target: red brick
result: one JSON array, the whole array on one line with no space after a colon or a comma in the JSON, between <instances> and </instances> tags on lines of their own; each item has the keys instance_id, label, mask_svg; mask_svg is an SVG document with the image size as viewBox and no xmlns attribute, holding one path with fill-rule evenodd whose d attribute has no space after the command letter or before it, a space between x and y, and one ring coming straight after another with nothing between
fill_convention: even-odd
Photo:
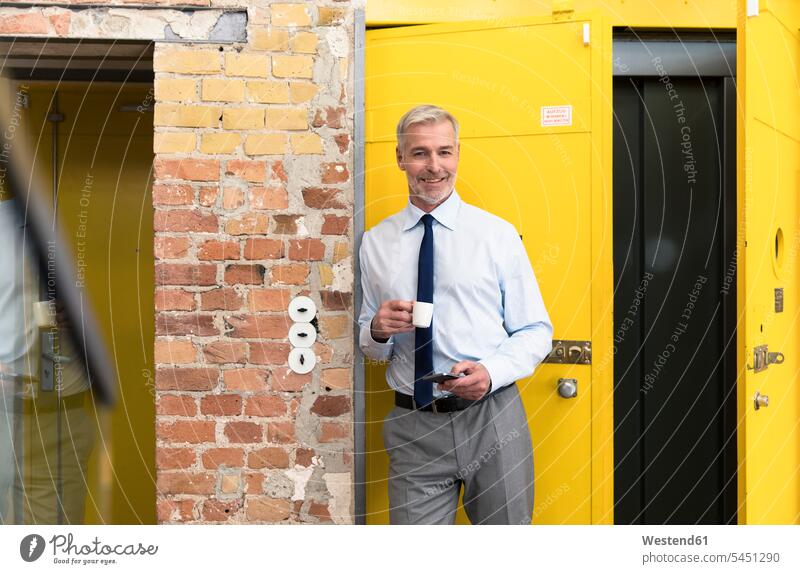
<instances>
[{"instance_id":1,"label":"red brick","mask_svg":"<svg viewBox=\"0 0 800 574\"><path fill-rule=\"evenodd\" d=\"M330 188L304 188L302 192L305 204L309 207L319 209L343 209L347 207L341 197L341 190Z\"/></svg>"},{"instance_id":2,"label":"red brick","mask_svg":"<svg viewBox=\"0 0 800 574\"><path fill-rule=\"evenodd\" d=\"M323 163L321 170L321 181L325 184L330 184L343 183L348 181L350 177L346 163L342 162L332 162L330 163Z\"/></svg>"},{"instance_id":3,"label":"red brick","mask_svg":"<svg viewBox=\"0 0 800 574\"><path fill-rule=\"evenodd\" d=\"M290 421L286 421L282 422L274 422L268 424L268 441L274 443L290 443L295 442L295 429L294 422Z\"/></svg>"},{"instance_id":4,"label":"red brick","mask_svg":"<svg viewBox=\"0 0 800 574\"><path fill-rule=\"evenodd\" d=\"M57 35L63 37L68 35L71 18L71 13L67 12L62 14L53 14L48 17Z\"/></svg>"},{"instance_id":5,"label":"red brick","mask_svg":"<svg viewBox=\"0 0 800 574\"><path fill-rule=\"evenodd\" d=\"M243 342L227 341L216 341L203 346L203 354L206 361L210 363L241 363L246 362L247 350L247 344Z\"/></svg>"},{"instance_id":6,"label":"red brick","mask_svg":"<svg viewBox=\"0 0 800 574\"><path fill-rule=\"evenodd\" d=\"M344 235L348 233L350 217L345 216L329 215L325 215L321 233L325 235Z\"/></svg>"},{"instance_id":7,"label":"red brick","mask_svg":"<svg viewBox=\"0 0 800 574\"><path fill-rule=\"evenodd\" d=\"M156 335L178 336L191 335L203 336L218 335L218 328L213 324L213 316L191 313L172 314L170 313L158 313L156 317Z\"/></svg>"},{"instance_id":8,"label":"red brick","mask_svg":"<svg viewBox=\"0 0 800 574\"><path fill-rule=\"evenodd\" d=\"M349 148L350 140L348 133L342 133L334 136L334 140L339 150L340 154L346 154Z\"/></svg>"},{"instance_id":9,"label":"red brick","mask_svg":"<svg viewBox=\"0 0 800 574\"><path fill-rule=\"evenodd\" d=\"M225 232L231 235L267 234L268 230L269 220L266 214L258 213L251 213L241 217L229 219L225 224Z\"/></svg>"},{"instance_id":10,"label":"red brick","mask_svg":"<svg viewBox=\"0 0 800 574\"><path fill-rule=\"evenodd\" d=\"M283 241L279 239L252 238L245 241L244 252L244 258L254 260L278 259L284 257L284 246Z\"/></svg>"},{"instance_id":11,"label":"red brick","mask_svg":"<svg viewBox=\"0 0 800 574\"><path fill-rule=\"evenodd\" d=\"M262 364L279 365L286 364L288 360L288 356L291 350L291 344L283 342L255 342L250 344L250 362L256 364Z\"/></svg>"},{"instance_id":12,"label":"red brick","mask_svg":"<svg viewBox=\"0 0 800 574\"><path fill-rule=\"evenodd\" d=\"M299 240L289 240L289 258L293 260L323 260L325 255L325 244L319 239L299 239Z\"/></svg>"},{"instance_id":13,"label":"red brick","mask_svg":"<svg viewBox=\"0 0 800 574\"><path fill-rule=\"evenodd\" d=\"M313 463L313 458L316 454L313 449L303 448L296 449L295 464L305 467L310 467Z\"/></svg>"},{"instance_id":14,"label":"red brick","mask_svg":"<svg viewBox=\"0 0 800 574\"><path fill-rule=\"evenodd\" d=\"M203 501L201 514L204 521L213 522L222 522L226 521L237 513L241 509L242 501L238 499L234 500L226 500L224 501L213 499Z\"/></svg>"},{"instance_id":15,"label":"red brick","mask_svg":"<svg viewBox=\"0 0 800 574\"><path fill-rule=\"evenodd\" d=\"M220 165L218 160L202 159L164 159L158 158L153 161L155 179L179 179L195 181L218 181L220 176L219 171Z\"/></svg>"},{"instance_id":16,"label":"red brick","mask_svg":"<svg viewBox=\"0 0 800 574\"><path fill-rule=\"evenodd\" d=\"M247 421L233 421L225 424L224 433L230 442L235 443L255 443L262 442L263 438L263 429L261 424Z\"/></svg>"},{"instance_id":17,"label":"red brick","mask_svg":"<svg viewBox=\"0 0 800 574\"><path fill-rule=\"evenodd\" d=\"M241 414L242 408L242 399L240 395L234 394L224 394L220 395L207 395L201 398L200 405L201 413L207 415L232 416Z\"/></svg>"},{"instance_id":18,"label":"red brick","mask_svg":"<svg viewBox=\"0 0 800 574\"><path fill-rule=\"evenodd\" d=\"M289 468L289 455L284 449L276 447L267 447L252 452L248 455L247 466L252 469L275 468Z\"/></svg>"},{"instance_id":19,"label":"red brick","mask_svg":"<svg viewBox=\"0 0 800 574\"><path fill-rule=\"evenodd\" d=\"M263 494L263 484L265 475L260 472L243 472L245 479L245 492L248 494Z\"/></svg>"},{"instance_id":20,"label":"red brick","mask_svg":"<svg viewBox=\"0 0 800 574\"><path fill-rule=\"evenodd\" d=\"M225 388L230 391L255 392L263 392L267 390L267 371L255 368L239 368L224 371L224 378Z\"/></svg>"},{"instance_id":21,"label":"red brick","mask_svg":"<svg viewBox=\"0 0 800 574\"><path fill-rule=\"evenodd\" d=\"M327 339L336 339L351 335L353 333L352 318L347 314L340 314L336 315L321 315L319 322L320 333Z\"/></svg>"},{"instance_id":22,"label":"red brick","mask_svg":"<svg viewBox=\"0 0 800 574\"><path fill-rule=\"evenodd\" d=\"M229 447L227 448L212 448L203 453L201 457L202 466L207 469L216 469L221 466L232 468L242 467L244 464L244 449L236 447Z\"/></svg>"},{"instance_id":23,"label":"red brick","mask_svg":"<svg viewBox=\"0 0 800 574\"><path fill-rule=\"evenodd\" d=\"M208 495L213 494L216 481L214 475L210 473L193 473L182 471L175 472L159 472L157 479L157 488L160 493L165 494L185 494Z\"/></svg>"},{"instance_id":24,"label":"red brick","mask_svg":"<svg viewBox=\"0 0 800 574\"><path fill-rule=\"evenodd\" d=\"M336 291L320 291L320 295L322 303L322 307L327 310L333 311L340 310L345 310L349 309L352 301L352 293L348 293Z\"/></svg>"},{"instance_id":25,"label":"red brick","mask_svg":"<svg viewBox=\"0 0 800 574\"><path fill-rule=\"evenodd\" d=\"M219 374L219 369L215 367L187 367L183 368L165 367L156 368L156 388L163 391L170 391L174 390L183 391L205 391L213 389L218 384Z\"/></svg>"},{"instance_id":26,"label":"red brick","mask_svg":"<svg viewBox=\"0 0 800 574\"><path fill-rule=\"evenodd\" d=\"M184 364L197 362L197 352L190 340L182 340L158 339L154 345L154 362L165 364Z\"/></svg>"},{"instance_id":27,"label":"red brick","mask_svg":"<svg viewBox=\"0 0 800 574\"><path fill-rule=\"evenodd\" d=\"M271 523L280 522L288 519L291 513L291 505L290 501L282 499L275 499L262 497L251 498L247 501L246 514L247 520L265 522Z\"/></svg>"},{"instance_id":28,"label":"red brick","mask_svg":"<svg viewBox=\"0 0 800 574\"><path fill-rule=\"evenodd\" d=\"M284 183L288 183L288 178L282 161L278 160L271 164L271 179L274 180L280 181Z\"/></svg>"},{"instance_id":29,"label":"red brick","mask_svg":"<svg viewBox=\"0 0 800 574\"><path fill-rule=\"evenodd\" d=\"M193 203L194 199L194 191L190 185L182 184L154 184L152 190L152 200L155 205L189 205Z\"/></svg>"},{"instance_id":30,"label":"red brick","mask_svg":"<svg viewBox=\"0 0 800 574\"><path fill-rule=\"evenodd\" d=\"M322 503L319 503L312 501L309 508L308 513L311 516L318 519L321 522L333 522L329 512L327 505Z\"/></svg>"},{"instance_id":31,"label":"red brick","mask_svg":"<svg viewBox=\"0 0 800 574\"><path fill-rule=\"evenodd\" d=\"M311 412L324 417L335 417L350 412L350 402L348 396L330 396L322 395L317 397L311 408Z\"/></svg>"},{"instance_id":32,"label":"red brick","mask_svg":"<svg viewBox=\"0 0 800 574\"><path fill-rule=\"evenodd\" d=\"M333 356L333 349L329 346L321 343L318 339L314 344L312 348L314 352L317 355L319 364L324 364L329 363Z\"/></svg>"},{"instance_id":33,"label":"red brick","mask_svg":"<svg viewBox=\"0 0 800 574\"><path fill-rule=\"evenodd\" d=\"M284 400L278 396L266 395L258 395L247 398L244 413L249 416L268 417L278 417L286 414L286 404Z\"/></svg>"},{"instance_id":34,"label":"red brick","mask_svg":"<svg viewBox=\"0 0 800 574\"><path fill-rule=\"evenodd\" d=\"M177 259L187 256L190 243L189 237L177 237L157 236L154 240L154 255L155 259Z\"/></svg>"},{"instance_id":35,"label":"red brick","mask_svg":"<svg viewBox=\"0 0 800 574\"><path fill-rule=\"evenodd\" d=\"M155 295L155 309L158 311L181 310L191 311L195 309L194 294L183 290L175 289L157 289Z\"/></svg>"},{"instance_id":36,"label":"red brick","mask_svg":"<svg viewBox=\"0 0 800 574\"><path fill-rule=\"evenodd\" d=\"M288 305L291 298L291 292L287 289L251 289L249 295L249 305L251 310L256 311L282 311L288 308Z\"/></svg>"},{"instance_id":37,"label":"red brick","mask_svg":"<svg viewBox=\"0 0 800 574\"><path fill-rule=\"evenodd\" d=\"M260 161L236 160L229 160L226 165L226 175L231 175L242 178L247 181L260 183L264 182L266 174L266 166L264 162Z\"/></svg>"},{"instance_id":38,"label":"red brick","mask_svg":"<svg viewBox=\"0 0 800 574\"><path fill-rule=\"evenodd\" d=\"M158 424L157 429L157 438L168 443L192 443L215 442L215 422L211 421L181 420L167 423L163 422Z\"/></svg>"},{"instance_id":39,"label":"red brick","mask_svg":"<svg viewBox=\"0 0 800 574\"><path fill-rule=\"evenodd\" d=\"M297 235L297 223L301 215L276 214L272 216L275 223L274 235Z\"/></svg>"},{"instance_id":40,"label":"red brick","mask_svg":"<svg viewBox=\"0 0 800 574\"><path fill-rule=\"evenodd\" d=\"M285 188L281 187L250 187L250 207L254 209L285 209L289 207L288 194Z\"/></svg>"},{"instance_id":41,"label":"red brick","mask_svg":"<svg viewBox=\"0 0 800 574\"><path fill-rule=\"evenodd\" d=\"M301 285L304 284L309 274L310 269L307 264L296 263L296 264L277 265L272 268L270 273L271 283L276 284Z\"/></svg>"},{"instance_id":42,"label":"red brick","mask_svg":"<svg viewBox=\"0 0 800 574\"><path fill-rule=\"evenodd\" d=\"M202 310L237 310L241 308L243 304L242 297L232 288L219 288L200 293L201 307Z\"/></svg>"},{"instance_id":43,"label":"red brick","mask_svg":"<svg viewBox=\"0 0 800 574\"><path fill-rule=\"evenodd\" d=\"M213 214L203 214L198 211L189 209L179 209L167 210L159 209L154 212L153 227L155 232L197 232L216 233L219 229L219 225L217 216Z\"/></svg>"},{"instance_id":44,"label":"red brick","mask_svg":"<svg viewBox=\"0 0 800 574\"><path fill-rule=\"evenodd\" d=\"M262 285L266 271L264 266L259 264L251 264L249 265L239 264L226 265L224 279L226 284L243 284Z\"/></svg>"},{"instance_id":45,"label":"red brick","mask_svg":"<svg viewBox=\"0 0 800 574\"><path fill-rule=\"evenodd\" d=\"M198 249L198 259L203 260L234 260L239 259L239 243L235 241L228 241L210 240L202 243Z\"/></svg>"},{"instance_id":46,"label":"red brick","mask_svg":"<svg viewBox=\"0 0 800 574\"><path fill-rule=\"evenodd\" d=\"M288 336L289 325L290 321L288 316L236 315L232 315L225 318L226 324L231 330L228 336L239 338L254 338L283 339Z\"/></svg>"},{"instance_id":47,"label":"red brick","mask_svg":"<svg viewBox=\"0 0 800 574\"><path fill-rule=\"evenodd\" d=\"M221 395L208 395L201 398L200 405L200 410L203 415L224 416L235 416L241 414L242 406L242 401L241 396L232 394L223 394Z\"/></svg>"},{"instance_id":48,"label":"red brick","mask_svg":"<svg viewBox=\"0 0 800 574\"><path fill-rule=\"evenodd\" d=\"M219 191L219 186L205 186L201 187L198 193L198 200L200 205L206 207L210 207L215 206Z\"/></svg>"},{"instance_id":49,"label":"red brick","mask_svg":"<svg viewBox=\"0 0 800 574\"><path fill-rule=\"evenodd\" d=\"M236 209L244 205L244 191L238 188L232 187L226 187L223 191L222 207L225 209L230 210Z\"/></svg>"},{"instance_id":50,"label":"red brick","mask_svg":"<svg viewBox=\"0 0 800 574\"><path fill-rule=\"evenodd\" d=\"M28 35L33 34L46 34L50 33L46 18L39 12L27 13L18 13L4 14L0 21L0 34Z\"/></svg>"},{"instance_id":51,"label":"red brick","mask_svg":"<svg viewBox=\"0 0 800 574\"><path fill-rule=\"evenodd\" d=\"M312 124L315 127L321 127L325 125L333 129L340 129L344 127L346 115L346 108L342 107L326 107L325 110L317 109L314 120Z\"/></svg>"},{"instance_id":52,"label":"red brick","mask_svg":"<svg viewBox=\"0 0 800 574\"><path fill-rule=\"evenodd\" d=\"M287 367L277 367L272 370L271 385L273 390L291 392L301 391L305 385L310 384L312 379L311 374L297 374Z\"/></svg>"},{"instance_id":53,"label":"red brick","mask_svg":"<svg viewBox=\"0 0 800 574\"><path fill-rule=\"evenodd\" d=\"M160 498L157 502L157 521L162 522L180 521L187 522L193 520L193 512L195 504L195 500L173 500Z\"/></svg>"},{"instance_id":54,"label":"red brick","mask_svg":"<svg viewBox=\"0 0 800 574\"><path fill-rule=\"evenodd\" d=\"M171 469L189 468L196 462L196 455L194 449L184 448L170 448L158 447L156 450L156 467L159 471Z\"/></svg>"},{"instance_id":55,"label":"red brick","mask_svg":"<svg viewBox=\"0 0 800 574\"><path fill-rule=\"evenodd\" d=\"M352 378L350 368L332 368L322 370L322 385L328 390L340 390L349 389Z\"/></svg>"},{"instance_id":56,"label":"red brick","mask_svg":"<svg viewBox=\"0 0 800 574\"><path fill-rule=\"evenodd\" d=\"M194 397L178 395L166 395L162 394L158 399L156 403L156 414L161 415L184 416L196 416L197 410Z\"/></svg>"},{"instance_id":57,"label":"red brick","mask_svg":"<svg viewBox=\"0 0 800 574\"><path fill-rule=\"evenodd\" d=\"M322 443L334 442L349 439L350 435L350 423L328 422L323 422L320 426L319 442Z\"/></svg>"},{"instance_id":58,"label":"red brick","mask_svg":"<svg viewBox=\"0 0 800 574\"><path fill-rule=\"evenodd\" d=\"M216 284L216 274L217 270L216 265L210 264L190 264L168 263L160 263L155 265L155 281L157 285L185 285L189 286L210 285Z\"/></svg>"}]
</instances>

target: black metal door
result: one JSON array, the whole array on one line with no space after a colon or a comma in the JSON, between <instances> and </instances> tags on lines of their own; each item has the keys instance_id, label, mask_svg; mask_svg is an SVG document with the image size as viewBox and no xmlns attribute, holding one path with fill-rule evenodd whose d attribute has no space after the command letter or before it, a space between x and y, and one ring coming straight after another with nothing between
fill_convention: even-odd
<instances>
[{"instance_id":1,"label":"black metal door","mask_svg":"<svg viewBox=\"0 0 800 574\"><path fill-rule=\"evenodd\" d=\"M614 135L615 401L615 522L619 524L722 524L736 521L735 354L735 113L734 86L732 78L671 78L665 75L653 77L616 77L614 87L615 128Z\"/></svg>"}]
</instances>

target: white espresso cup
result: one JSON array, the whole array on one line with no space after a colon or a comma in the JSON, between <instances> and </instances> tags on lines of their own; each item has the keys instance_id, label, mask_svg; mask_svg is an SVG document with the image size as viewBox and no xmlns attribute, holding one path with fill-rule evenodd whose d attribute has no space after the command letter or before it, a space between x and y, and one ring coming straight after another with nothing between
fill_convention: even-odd
<instances>
[{"instance_id":1,"label":"white espresso cup","mask_svg":"<svg viewBox=\"0 0 800 574\"><path fill-rule=\"evenodd\" d=\"M422 328L426 328L430 327L433 313L433 304L427 302L415 301L413 305L412 318L412 322L415 327Z\"/></svg>"}]
</instances>

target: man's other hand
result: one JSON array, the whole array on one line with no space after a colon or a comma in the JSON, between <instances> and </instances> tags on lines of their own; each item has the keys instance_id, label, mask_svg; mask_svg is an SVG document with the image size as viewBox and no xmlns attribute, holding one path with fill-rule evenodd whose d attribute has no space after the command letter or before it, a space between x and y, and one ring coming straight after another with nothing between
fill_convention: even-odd
<instances>
[{"instance_id":1,"label":"man's other hand","mask_svg":"<svg viewBox=\"0 0 800 574\"><path fill-rule=\"evenodd\" d=\"M389 300L383 302L371 322L371 333L373 340L381 342L386 342L393 335L413 331L415 328L412 323L412 318L413 302L402 300Z\"/></svg>"},{"instance_id":2,"label":"man's other hand","mask_svg":"<svg viewBox=\"0 0 800 574\"><path fill-rule=\"evenodd\" d=\"M489 389L491 379L487 370L482 364L469 361L461 361L452 367L451 373L455 374L464 373L466 376L456 379L449 380L439 384L438 388L443 391L449 391L462 398L469 400L477 400L483 397Z\"/></svg>"}]
</instances>

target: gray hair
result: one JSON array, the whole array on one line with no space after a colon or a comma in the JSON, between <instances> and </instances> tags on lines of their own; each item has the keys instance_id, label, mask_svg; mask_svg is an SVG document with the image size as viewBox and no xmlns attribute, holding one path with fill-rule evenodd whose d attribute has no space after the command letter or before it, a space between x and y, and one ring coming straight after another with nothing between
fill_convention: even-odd
<instances>
[{"instance_id":1,"label":"gray hair","mask_svg":"<svg viewBox=\"0 0 800 574\"><path fill-rule=\"evenodd\" d=\"M402 149L404 142L405 135L410 127L417 124L438 123L446 120L450 122L454 130L456 142L458 141L459 133L459 124L455 117L443 108L429 104L425 104L414 107L404 114L399 121L396 129L398 146Z\"/></svg>"}]
</instances>

